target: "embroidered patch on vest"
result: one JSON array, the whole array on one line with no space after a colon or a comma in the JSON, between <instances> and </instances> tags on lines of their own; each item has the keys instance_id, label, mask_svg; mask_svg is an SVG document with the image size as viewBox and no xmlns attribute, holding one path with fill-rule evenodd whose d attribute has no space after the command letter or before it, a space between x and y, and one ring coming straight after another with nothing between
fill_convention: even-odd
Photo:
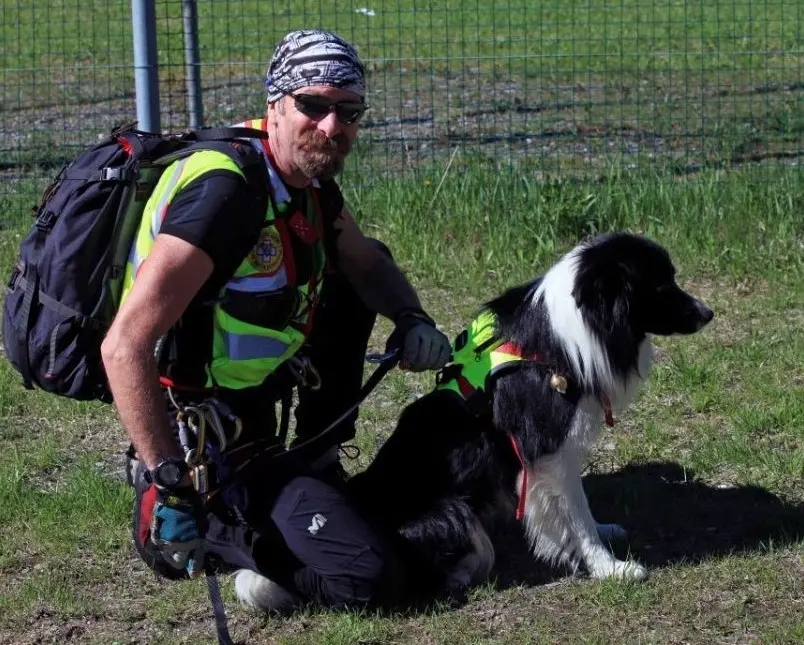
<instances>
[{"instance_id":1,"label":"embroidered patch on vest","mask_svg":"<svg viewBox=\"0 0 804 645\"><path fill-rule=\"evenodd\" d=\"M262 273L274 273L281 267L283 258L283 250L280 236L278 231L273 227L262 229L258 242L249 255L249 262Z\"/></svg>"},{"instance_id":2,"label":"embroidered patch on vest","mask_svg":"<svg viewBox=\"0 0 804 645\"><path fill-rule=\"evenodd\" d=\"M318 240L318 234L316 230L303 214L297 211L288 221L290 227L303 242L307 244L312 244Z\"/></svg>"}]
</instances>

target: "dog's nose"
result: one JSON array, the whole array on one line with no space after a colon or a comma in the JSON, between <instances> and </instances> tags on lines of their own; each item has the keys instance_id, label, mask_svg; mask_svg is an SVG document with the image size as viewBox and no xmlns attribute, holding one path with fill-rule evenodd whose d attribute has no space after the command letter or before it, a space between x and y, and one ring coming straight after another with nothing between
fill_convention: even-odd
<instances>
[{"instance_id":1,"label":"dog's nose","mask_svg":"<svg viewBox=\"0 0 804 645\"><path fill-rule=\"evenodd\" d=\"M697 301L696 303L701 321L700 327L702 327L709 323L714 317L714 313L711 309L701 302Z\"/></svg>"}]
</instances>

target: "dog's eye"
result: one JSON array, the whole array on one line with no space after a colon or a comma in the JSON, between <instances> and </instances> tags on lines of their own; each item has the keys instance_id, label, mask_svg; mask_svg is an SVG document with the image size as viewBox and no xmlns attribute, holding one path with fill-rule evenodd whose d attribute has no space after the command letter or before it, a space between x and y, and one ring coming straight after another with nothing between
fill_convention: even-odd
<instances>
[{"instance_id":1,"label":"dog's eye","mask_svg":"<svg viewBox=\"0 0 804 645\"><path fill-rule=\"evenodd\" d=\"M663 283L656 286L656 292L660 293L671 290L673 288L673 284L671 283Z\"/></svg>"},{"instance_id":2,"label":"dog's eye","mask_svg":"<svg viewBox=\"0 0 804 645\"><path fill-rule=\"evenodd\" d=\"M664 282L652 285L645 291L644 297L648 298L652 300L666 298L673 290L673 285L670 283Z\"/></svg>"}]
</instances>

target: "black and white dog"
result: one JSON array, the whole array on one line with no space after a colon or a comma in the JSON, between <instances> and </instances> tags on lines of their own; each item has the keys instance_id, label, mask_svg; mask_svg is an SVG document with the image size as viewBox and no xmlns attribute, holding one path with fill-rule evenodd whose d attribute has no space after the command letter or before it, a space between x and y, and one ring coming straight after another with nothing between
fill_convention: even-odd
<instances>
[{"instance_id":1,"label":"black and white dog","mask_svg":"<svg viewBox=\"0 0 804 645\"><path fill-rule=\"evenodd\" d=\"M652 368L652 336L696 333L713 318L713 311L675 284L675 269L667 252L654 242L634 234L601 235L575 247L538 280L511 289L485 305L496 317L496 336L527 357L536 369L514 369L500 373L487 393L487 406L470 406L454 392L435 390L405 408L397 427L368 468L351 479L349 485L356 498L377 522L401 535L441 589L456 590L487 579L496 558L490 530L501 518L520 517L533 555L553 564L584 565L592 577L646 578L647 570L635 562L616 559L605 543L625 535L620 526L595 523L581 481L582 465L602 423L630 405Z\"/></svg>"}]
</instances>

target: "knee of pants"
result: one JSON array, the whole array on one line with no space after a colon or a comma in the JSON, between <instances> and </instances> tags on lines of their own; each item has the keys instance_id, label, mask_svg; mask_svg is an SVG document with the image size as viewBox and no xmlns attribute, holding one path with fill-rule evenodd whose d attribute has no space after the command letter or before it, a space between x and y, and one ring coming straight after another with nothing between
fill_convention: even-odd
<instances>
[{"instance_id":1,"label":"knee of pants","mask_svg":"<svg viewBox=\"0 0 804 645\"><path fill-rule=\"evenodd\" d=\"M374 238L369 237L368 240L384 254L389 258L393 260L393 256L391 250L387 245L380 241Z\"/></svg>"}]
</instances>

